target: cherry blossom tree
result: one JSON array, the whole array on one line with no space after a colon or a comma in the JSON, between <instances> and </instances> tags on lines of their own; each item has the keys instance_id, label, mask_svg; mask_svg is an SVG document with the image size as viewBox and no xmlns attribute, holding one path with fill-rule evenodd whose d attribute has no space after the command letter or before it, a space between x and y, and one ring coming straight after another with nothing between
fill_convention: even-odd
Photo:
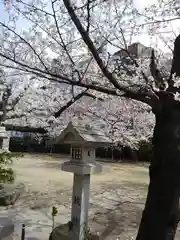
<instances>
[{"instance_id":1,"label":"cherry blossom tree","mask_svg":"<svg viewBox=\"0 0 180 240\"><path fill-rule=\"evenodd\" d=\"M72 106L77 109L88 109L87 104L83 104L82 97L86 94L103 99L105 103L101 103L107 110L102 114L94 110L95 103L87 113L97 118L101 114L113 128L112 137L116 137L115 128L121 128L120 114L122 114L121 105L133 114L137 108L139 112L146 105L151 109L155 117L155 125L153 135L153 158L151 162L149 173L150 180L146 204L136 240L150 240L154 239L169 240L174 238L179 220L179 185L180 181L179 146L180 139L179 128L180 117L179 92L179 71L178 64L180 56L179 49L180 37L174 36L175 41L171 71L162 66L158 67L163 61L156 61L157 52L152 50L149 59L138 60L127 48L134 36L141 35L144 28L151 35L156 34L162 30L175 19L179 19L178 1L158 0L157 4L140 12L133 5L132 0L89 0L37 1L33 0L27 1L17 0L8 5L9 16L8 20L0 21L1 30L0 35L0 65L9 71L24 74L28 78L35 77L42 81L44 90L51 82L56 86L49 104L54 106L53 98L57 96L59 101L66 99L70 88L72 98L53 114L48 121L51 122L65 111L70 113ZM121 56L117 61L113 60L110 51L112 46L120 48L126 53L126 59L122 60ZM126 100L119 99L127 99L132 102L130 106L126 105ZM111 119L115 116L116 120L112 123ZM173 47L167 42L166 46ZM172 30L171 38L175 34ZM128 118L133 126L133 121ZM62 95L58 96L58 90Z\"/></svg>"},{"instance_id":2,"label":"cherry blossom tree","mask_svg":"<svg viewBox=\"0 0 180 240\"><path fill-rule=\"evenodd\" d=\"M7 130L23 131L38 132L44 133L47 131L40 127L38 129L37 127L31 128L27 126L22 126L22 124L19 125L19 126L15 123L17 119L21 119L26 116L25 109L21 109L21 111L20 112L20 107L19 105L23 100L30 88L28 81L27 80L29 79L19 79L19 77L9 74L8 79L6 73L1 68L0 85L0 93L1 97L0 102L0 126L5 126Z\"/></svg>"}]
</instances>

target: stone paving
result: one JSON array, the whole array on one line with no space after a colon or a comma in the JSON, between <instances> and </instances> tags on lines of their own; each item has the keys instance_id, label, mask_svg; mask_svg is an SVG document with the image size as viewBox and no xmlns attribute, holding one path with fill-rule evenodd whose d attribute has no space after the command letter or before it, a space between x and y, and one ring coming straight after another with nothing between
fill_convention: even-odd
<instances>
[{"instance_id":1,"label":"stone paving","mask_svg":"<svg viewBox=\"0 0 180 240\"><path fill-rule=\"evenodd\" d=\"M143 208L144 204L143 203L144 200L138 194L134 192L129 198L127 194L119 196L127 189L124 189L120 191L116 190L106 191L101 194L93 196L90 201L89 220L89 224L90 228L92 228L94 232L99 232L101 239L110 240L116 240L120 239L125 240L131 240L135 239L136 233ZM26 240L47 240L52 228L51 212L51 208L32 209L25 207L24 209L15 206L8 208L0 208L0 216L3 217L9 216L13 220L15 224L15 240L20 240L21 232L21 226L23 222L26 226ZM66 206L61 205L57 206L58 210L58 214L55 218L56 224L63 224L68 222L70 218L70 204ZM178 229L176 240L180 240L180 230Z\"/></svg>"},{"instance_id":2,"label":"stone paving","mask_svg":"<svg viewBox=\"0 0 180 240\"><path fill-rule=\"evenodd\" d=\"M90 200L89 219L89 225L93 230L102 234L103 239L117 239L117 229L111 229L113 224L113 228L121 225L122 229L122 218L126 223L130 212L131 216L129 223L130 229L126 225L127 230L126 231L130 237L133 237L136 230L137 225L135 223L132 229L132 220L137 222L136 215L140 213L138 211L134 213L129 209L129 213L125 211L130 202L136 199L136 200L140 206L138 209L142 210L143 206L142 197L138 198L138 194L132 191L131 198L124 194L126 190L125 189L117 190L113 189L110 191L105 191L100 194L92 196ZM42 240L47 240L52 228L51 212L51 208L31 209L26 207L22 209L22 207L17 205L7 208L0 208L0 216L9 216L14 221L16 234L15 235L15 240L20 239L21 225L23 222L26 226L26 237L35 237ZM70 218L70 204L65 206L61 205L57 206L58 210L58 214L56 218L55 217L56 224L63 224L68 222ZM114 238L112 234L114 230ZM124 228L122 233L124 234ZM137 209L137 206L134 208ZM134 231L131 230L134 228ZM133 204L136 205L136 203Z\"/></svg>"},{"instance_id":3,"label":"stone paving","mask_svg":"<svg viewBox=\"0 0 180 240\"><path fill-rule=\"evenodd\" d=\"M26 240L48 240L52 228L51 211L52 205L56 206L58 210L58 214L55 218L56 225L67 223L70 219L72 184L72 178L71 174L61 172L59 168L59 160L48 159L44 156L40 158L39 156L31 156L17 160L15 167L18 181L26 184L26 193L16 202L14 206L8 207L0 207L0 216L5 217L9 216L15 224L15 240L20 240L22 223L26 225ZM147 168L129 165L112 165L109 169L102 174L93 176L91 180L90 202L89 211L89 226L93 232L99 232L102 240L134 240L135 238L145 201L147 186ZM178 228L178 232L175 240L180 240L180 232Z\"/></svg>"},{"instance_id":4,"label":"stone paving","mask_svg":"<svg viewBox=\"0 0 180 240\"><path fill-rule=\"evenodd\" d=\"M35 237L42 240L47 240L52 228L51 212L51 208L31 209L26 207L24 208L18 204L8 208L2 207L0 209L0 217L7 217L7 215L12 219L15 224L15 240L20 239L21 231L21 226L23 222L26 226L26 237ZM120 210L123 206L123 202L131 201L131 199L126 195L119 197L126 190L116 190L112 189L111 191L105 191L101 194L95 195L90 199L89 220L89 226L92 227L93 231L102 232L104 231L104 226L109 227L109 220L113 218L113 221L120 221L117 219L121 214L121 210ZM55 218L56 224L63 224L68 222L70 218L70 209L71 205L67 204L66 206L61 205L57 206L58 214ZM137 201L137 194L133 197L135 197ZM106 219L109 215L110 219ZM103 233L108 237L108 234ZM102 238L107 240L108 238ZM109 238L110 240L114 238ZM143 202L142 205L143 208Z\"/></svg>"}]
</instances>

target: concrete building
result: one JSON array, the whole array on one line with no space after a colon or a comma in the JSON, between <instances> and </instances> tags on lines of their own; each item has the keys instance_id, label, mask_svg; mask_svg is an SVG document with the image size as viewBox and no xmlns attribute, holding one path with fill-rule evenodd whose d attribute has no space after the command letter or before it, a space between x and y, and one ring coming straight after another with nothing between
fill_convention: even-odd
<instances>
[{"instance_id":1,"label":"concrete building","mask_svg":"<svg viewBox=\"0 0 180 240\"><path fill-rule=\"evenodd\" d=\"M133 57L137 58L141 58L145 57L146 58L151 56L151 52L153 48L144 46L144 45L138 42L134 43L128 46L128 52L124 50L120 50L115 53L114 56L128 57L128 53L129 54Z\"/></svg>"}]
</instances>

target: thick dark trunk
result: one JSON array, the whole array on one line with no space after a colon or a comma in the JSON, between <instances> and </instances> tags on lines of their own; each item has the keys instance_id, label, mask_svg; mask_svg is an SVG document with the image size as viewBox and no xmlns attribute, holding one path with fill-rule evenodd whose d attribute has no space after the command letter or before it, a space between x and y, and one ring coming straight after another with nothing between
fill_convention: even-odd
<instances>
[{"instance_id":1,"label":"thick dark trunk","mask_svg":"<svg viewBox=\"0 0 180 240\"><path fill-rule=\"evenodd\" d=\"M154 156L150 166L149 173L150 180L147 198L141 221L140 227L138 233L136 240L173 240L174 238L177 227L179 220L179 206L180 172L180 112L175 108L174 104L167 103L163 103L160 109L156 114L156 123L154 131L153 142L153 148Z\"/></svg>"},{"instance_id":2,"label":"thick dark trunk","mask_svg":"<svg viewBox=\"0 0 180 240\"><path fill-rule=\"evenodd\" d=\"M176 232L180 218L179 220L179 196L177 196L176 201L174 203L172 211L170 218L168 228L169 226L167 235L166 240L173 240L175 237Z\"/></svg>"}]
</instances>

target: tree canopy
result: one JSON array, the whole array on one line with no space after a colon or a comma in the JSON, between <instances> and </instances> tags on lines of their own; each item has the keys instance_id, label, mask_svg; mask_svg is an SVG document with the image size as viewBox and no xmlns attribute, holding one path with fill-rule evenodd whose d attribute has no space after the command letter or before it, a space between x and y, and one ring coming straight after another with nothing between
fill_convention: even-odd
<instances>
[{"instance_id":1,"label":"tree canopy","mask_svg":"<svg viewBox=\"0 0 180 240\"><path fill-rule=\"evenodd\" d=\"M179 147L180 141L180 120L179 63L180 55L179 18L179 0L157 0L156 4L152 4L141 9L137 9L132 0L37 0L26 1L20 0L10 2L7 6L7 18L0 20L0 65L5 72L7 79L13 76L24 77L30 84L31 89L27 95L27 101L22 101L28 115L31 111L29 105L39 116L46 115L48 120L46 121L47 127L55 127L57 116L64 123L71 118L75 117L89 119L101 119L100 125L106 123L106 129L113 139L119 136L121 132L126 131L124 127L130 121L129 128L133 128L134 123L130 115L136 113L140 120L140 125L144 123L145 116L150 117L146 113L151 110L155 116L155 125L153 135L153 155L149 170L150 181L146 203L136 240L173 240L179 220L179 193L180 179L179 175L180 167L179 161L180 151ZM129 46L137 37L142 38L145 33L148 39L152 39L153 47L146 52L145 57L139 59ZM165 59L159 47L173 51L173 59ZM113 55L113 48L123 51L126 56ZM128 112L124 120L125 125L121 125L121 113ZM38 94L35 98L33 86L35 80ZM35 121L41 125L42 121L41 117ZM146 107L145 115L141 115ZM37 99L32 104L31 99ZM60 101L60 108L56 105ZM38 102L39 109L35 107ZM147 135L145 130L142 135Z\"/></svg>"},{"instance_id":2,"label":"tree canopy","mask_svg":"<svg viewBox=\"0 0 180 240\"><path fill-rule=\"evenodd\" d=\"M160 94L162 94L165 83L160 84L163 79L168 76L168 72L159 62L159 73L158 71L155 57L158 52L151 56L151 74L149 70L150 58L137 59L129 54L128 47L133 40L135 36L143 34L144 29L155 35L158 26L163 30L163 25L178 18L178 13L174 9L174 3L163 2L149 7L139 12L131 1L109 1L97 0L95 1L68 1L64 2L58 1L15 1L7 5L7 13L6 18L0 21L1 29L1 46L0 53L1 59L0 64L6 74L6 79L20 85L27 84L26 94L15 110L17 124L43 126L51 129L58 125L62 126L75 115L82 118L92 117L91 119L102 116L101 125L106 123L106 131L114 124L117 130L116 136L127 131L128 127L120 128L120 124L133 121L144 122L144 118L148 119L150 132L144 124L144 131L133 130L131 137L135 133L148 136L152 134L153 117L146 112L139 114L146 106L142 102L155 107ZM130 67L120 56L114 60L113 49L122 50L127 53L126 59L132 62ZM127 113L127 109L131 109L126 115L124 120L119 121L122 111ZM140 103L136 103L123 99L123 97L140 101ZM137 111L138 120L132 120L132 115ZM158 15L155 19L153 13L159 8ZM166 11L167 5L173 7ZM133 73L128 75L127 69ZM112 115L111 120L106 117ZM111 9L108 13L106 8ZM91 101L98 98L98 101ZM8 122L13 123L14 119ZM85 116L84 112L89 112ZM110 110L107 106L111 106Z\"/></svg>"}]
</instances>

